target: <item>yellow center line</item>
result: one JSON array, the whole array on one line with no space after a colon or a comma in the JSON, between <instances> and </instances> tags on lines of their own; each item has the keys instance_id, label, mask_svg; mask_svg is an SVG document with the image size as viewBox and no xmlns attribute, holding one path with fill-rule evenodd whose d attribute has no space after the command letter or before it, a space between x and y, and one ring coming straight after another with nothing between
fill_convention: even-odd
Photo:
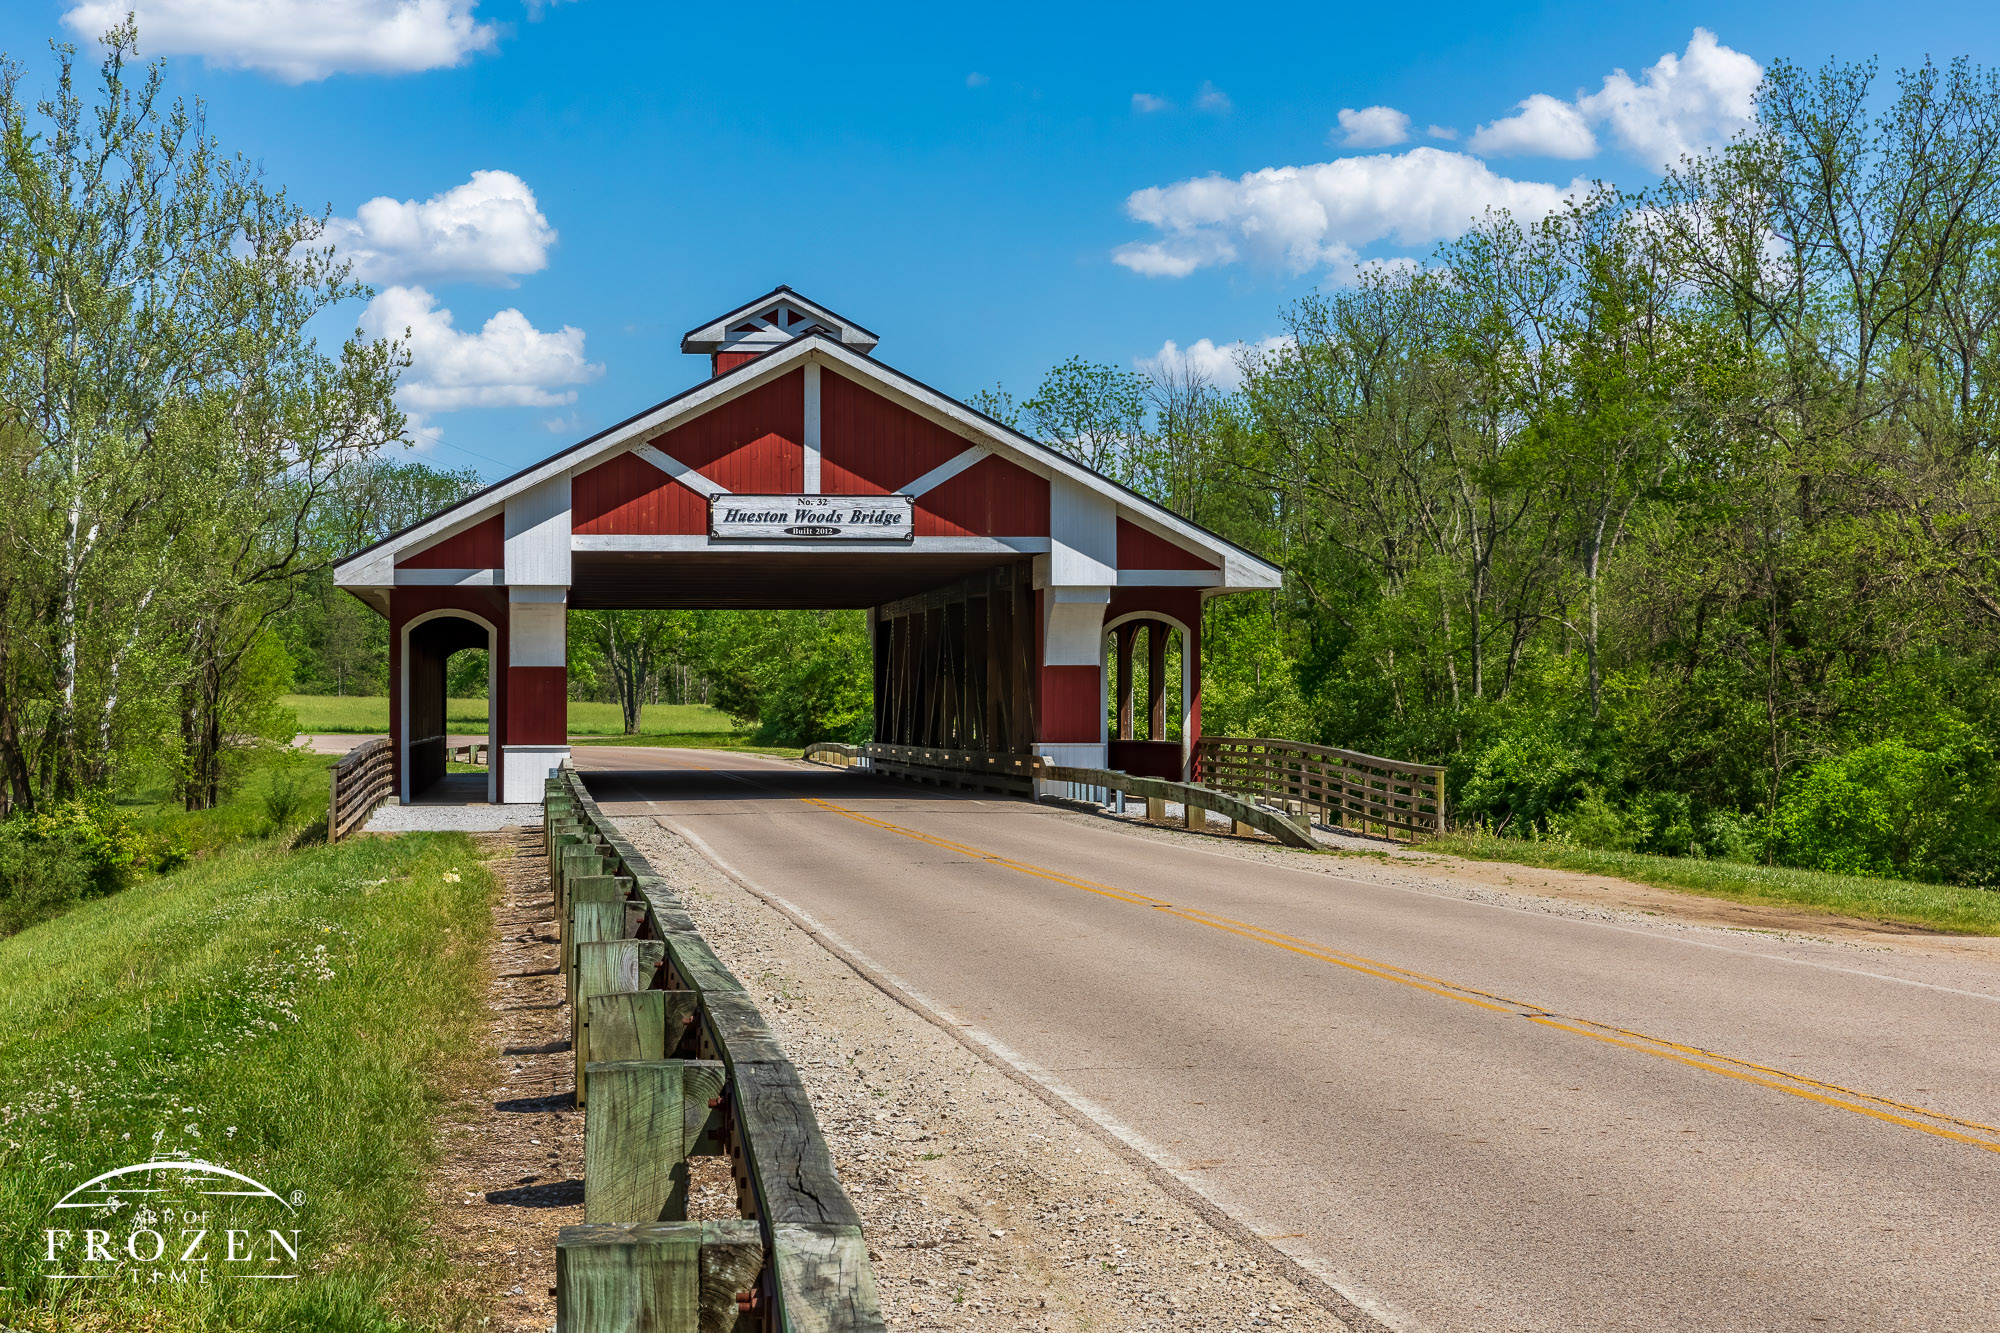
<instances>
[{"instance_id":1,"label":"yellow center line","mask_svg":"<svg viewBox=\"0 0 2000 1333\"><path fill-rule=\"evenodd\" d=\"M2000 1153L2000 1128L1742 1059L1577 1016L1568 1015L1462 984L1147 894L1106 885L899 825L815 797L802 800L839 816L975 860L1130 905L1139 906L1351 971L1490 1011L1515 1014L1550 1029L1573 1034L1943 1138Z\"/></svg>"}]
</instances>

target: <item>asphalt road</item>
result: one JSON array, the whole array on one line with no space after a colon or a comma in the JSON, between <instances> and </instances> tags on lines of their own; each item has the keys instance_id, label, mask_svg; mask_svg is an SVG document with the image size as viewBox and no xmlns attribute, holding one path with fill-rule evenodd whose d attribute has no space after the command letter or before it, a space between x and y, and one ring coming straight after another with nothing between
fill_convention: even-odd
<instances>
[{"instance_id":1,"label":"asphalt road","mask_svg":"<svg viewBox=\"0 0 2000 1333\"><path fill-rule=\"evenodd\" d=\"M578 747L575 757L609 814L659 817L752 887L787 904L880 972L1099 1120L1393 1328L1452 1330L2000 1329L2000 968L1920 953L1554 914L1342 878L1331 858L1245 858L1209 839L1135 832L1009 800L940 795L855 774L716 752Z\"/></svg>"}]
</instances>

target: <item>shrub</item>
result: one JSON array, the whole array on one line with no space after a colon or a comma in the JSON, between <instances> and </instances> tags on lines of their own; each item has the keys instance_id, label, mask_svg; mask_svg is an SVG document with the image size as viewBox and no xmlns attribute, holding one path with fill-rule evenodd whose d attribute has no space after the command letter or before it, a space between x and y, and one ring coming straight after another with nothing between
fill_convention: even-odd
<instances>
[{"instance_id":1,"label":"shrub","mask_svg":"<svg viewBox=\"0 0 2000 1333\"><path fill-rule=\"evenodd\" d=\"M1773 818L1771 845L1775 859L1800 867L1853 874L1940 878L1973 874L1992 861L1990 796L1973 779L1983 767L1984 753L1976 748L1924 750L1892 738L1813 765L1789 785Z\"/></svg>"},{"instance_id":2,"label":"shrub","mask_svg":"<svg viewBox=\"0 0 2000 1333\"><path fill-rule=\"evenodd\" d=\"M1549 816L1584 792L1592 770L1579 748L1544 732L1505 734L1479 755L1456 803L1460 816L1491 826L1497 833L1511 831L1518 836L1528 836L1531 830L1549 831Z\"/></svg>"},{"instance_id":3,"label":"shrub","mask_svg":"<svg viewBox=\"0 0 2000 1333\"><path fill-rule=\"evenodd\" d=\"M1732 811L1712 811L1699 821L1696 840L1690 845L1690 854L1708 859L1750 864L1763 860L1763 825L1761 820Z\"/></svg>"},{"instance_id":4,"label":"shrub","mask_svg":"<svg viewBox=\"0 0 2000 1333\"><path fill-rule=\"evenodd\" d=\"M1643 839L1646 828L1618 810L1595 789L1590 789L1568 809L1550 816L1550 830L1557 838L1588 849L1610 851L1632 851Z\"/></svg>"},{"instance_id":5,"label":"shrub","mask_svg":"<svg viewBox=\"0 0 2000 1333\"><path fill-rule=\"evenodd\" d=\"M26 838L45 847L51 855L69 856L84 867L88 883L87 896L96 896L116 892L128 886L137 873L146 867L147 842L109 809L75 799L45 806L19 822Z\"/></svg>"},{"instance_id":6,"label":"shrub","mask_svg":"<svg viewBox=\"0 0 2000 1333\"><path fill-rule=\"evenodd\" d=\"M279 764L270 770L260 796L265 813L272 823L274 835L290 828L307 805L315 773L290 764Z\"/></svg>"},{"instance_id":7,"label":"shrub","mask_svg":"<svg viewBox=\"0 0 2000 1333\"><path fill-rule=\"evenodd\" d=\"M0 823L0 934L12 934L58 914L88 895L91 888L91 865L69 847L45 841L34 834L25 818Z\"/></svg>"}]
</instances>

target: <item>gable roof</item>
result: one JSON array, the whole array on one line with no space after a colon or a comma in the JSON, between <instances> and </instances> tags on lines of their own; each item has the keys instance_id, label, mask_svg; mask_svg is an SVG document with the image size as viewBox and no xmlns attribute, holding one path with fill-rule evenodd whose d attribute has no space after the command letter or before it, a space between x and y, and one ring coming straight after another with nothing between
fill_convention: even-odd
<instances>
[{"instance_id":1,"label":"gable roof","mask_svg":"<svg viewBox=\"0 0 2000 1333\"><path fill-rule=\"evenodd\" d=\"M1160 536L1213 555L1227 589L1278 587L1283 573L1278 567L1056 450L849 347L827 334L815 330L717 375L589 437L335 563L335 582L342 586L373 587L392 585L397 555L423 548L503 512L506 500L560 475L584 471L728 400L811 361L828 366L1041 476L1066 478L1113 500L1123 516Z\"/></svg>"}]
</instances>

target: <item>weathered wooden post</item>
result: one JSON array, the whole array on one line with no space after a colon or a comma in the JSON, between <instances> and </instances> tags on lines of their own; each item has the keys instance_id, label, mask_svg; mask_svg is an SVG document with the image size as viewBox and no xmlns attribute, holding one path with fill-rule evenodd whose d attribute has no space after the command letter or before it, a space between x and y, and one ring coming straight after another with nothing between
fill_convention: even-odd
<instances>
[{"instance_id":1,"label":"weathered wooden post","mask_svg":"<svg viewBox=\"0 0 2000 1333\"><path fill-rule=\"evenodd\" d=\"M558 1236L556 1263L557 1333L744 1333L764 1325L763 1311L755 1310L765 1255L762 1231L754 1220L733 1219L698 1222L595 1224L562 1228Z\"/></svg>"},{"instance_id":2,"label":"weathered wooden post","mask_svg":"<svg viewBox=\"0 0 2000 1333\"><path fill-rule=\"evenodd\" d=\"M577 944L572 1015L576 1081L575 1092L578 1105L584 1104L587 1093L585 1073L587 1040L584 1028L590 996L651 989L665 957L664 945L659 941L618 939Z\"/></svg>"},{"instance_id":3,"label":"weathered wooden post","mask_svg":"<svg viewBox=\"0 0 2000 1333\"><path fill-rule=\"evenodd\" d=\"M724 1065L715 1061L592 1061L585 1067L589 1093L585 1132L585 1221L671 1221L686 1218L689 1181L687 1158L719 1151L722 1098L727 1079Z\"/></svg>"},{"instance_id":4,"label":"weathered wooden post","mask_svg":"<svg viewBox=\"0 0 2000 1333\"><path fill-rule=\"evenodd\" d=\"M618 880L606 876L577 881L573 888L560 945L560 971L565 983L566 998L574 1005L578 1002L575 990L576 946L586 942L616 941L625 937L625 904Z\"/></svg>"},{"instance_id":5,"label":"weathered wooden post","mask_svg":"<svg viewBox=\"0 0 2000 1333\"><path fill-rule=\"evenodd\" d=\"M698 1015L699 993L689 990L644 990L593 995L586 1002L584 1022L589 1061L663 1060L676 1055Z\"/></svg>"}]
</instances>

